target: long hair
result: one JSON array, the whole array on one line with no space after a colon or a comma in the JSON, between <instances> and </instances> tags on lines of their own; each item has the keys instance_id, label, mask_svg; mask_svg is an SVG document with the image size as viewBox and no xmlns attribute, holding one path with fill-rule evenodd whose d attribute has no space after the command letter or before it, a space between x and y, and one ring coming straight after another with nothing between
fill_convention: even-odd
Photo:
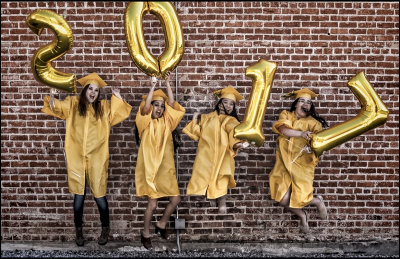
<instances>
[{"instance_id":1,"label":"long hair","mask_svg":"<svg viewBox=\"0 0 400 259\"><path fill-rule=\"evenodd\" d=\"M85 116L86 115L87 107L89 104L86 98L86 93L88 88L90 84L86 84L88 85L85 85L82 91L81 90L78 106L79 113L81 116ZM95 101L91 104L93 106L95 112L95 116L97 120L98 119L103 115L103 110L100 103L100 89L99 87L99 92L97 97Z\"/></svg>"},{"instance_id":2,"label":"long hair","mask_svg":"<svg viewBox=\"0 0 400 259\"><path fill-rule=\"evenodd\" d=\"M174 152L176 152L179 147L181 147L181 140L179 132L178 132L176 128L171 134L172 136L174 148ZM141 142L139 135L138 127L137 126L135 121L134 128L134 133L137 146L139 147ZM153 105L154 100L150 103Z\"/></svg>"},{"instance_id":3,"label":"long hair","mask_svg":"<svg viewBox=\"0 0 400 259\"><path fill-rule=\"evenodd\" d=\"M231 116L235 118L240 122L240 121L237 114L236 108L236 104L234 102L234 106L232 111L229 115L228 112L226 110L224 104L223 106L222 100L225 98L220 98L220 99L217 103L214 109L216 112L217 110L218 116L220 113L219 104L221 104L222 102L222 105L225 111L225 114Z\"/></svg>"},{"instance_id":4,"label":"long hair","mask_svg":"<svg viewBox=\"0 0 400 259\"><path fill-rule=\"evenodd\" d=\"M319 115L315 110L315 106L314 106L313 102L311 102L310 109L307 113L308 116L311 116L322 124L323 128L327 128L328 126L327 122L321 117ZM297 98L292 104L290 110L290 112L294 111L299 100L299 98Z\"/></svg>"}]
</instances>

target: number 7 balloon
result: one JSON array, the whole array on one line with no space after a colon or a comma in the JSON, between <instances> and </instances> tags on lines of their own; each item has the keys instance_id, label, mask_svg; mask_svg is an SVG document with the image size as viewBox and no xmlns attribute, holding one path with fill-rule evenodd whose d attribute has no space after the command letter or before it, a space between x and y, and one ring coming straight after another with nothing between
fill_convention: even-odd
<instances>
[{"instance_id":1,"label":"number 7 balloon","mask_svg":"<svg viewBox=\"0 0 400 259\"><path fill-rule=\"evenodd\" d=\"M361 111L354 118L334 126L315 134L312 134L311 147L315 154L319 156L324 152L368 131L385 123L387 119L389 112L388 110L371 85L365 76L363 72L360 72L347 83L349 87L361 103Z\"/></svg>"},{"instance_id":2,"label":"number 7 balloon","mask_svg":"<svg viewBox=\"0 0 400 259\"><path fill-rule=\"evenodd\" d=\"M76 83L74 74L68 74L57 70L52 67L51 62L65 54L71 48L73 41L73 34L71 29L67 22L61 16L54 12L49 10L36 10L27 18L26 23L31 30L39 36L45 27L50 28L56 35L52 43L40 48L34 55L32 58L31 65L34 76L37 81L54 88L75 93L76 91Z\"/></svg>"}]
</instances>

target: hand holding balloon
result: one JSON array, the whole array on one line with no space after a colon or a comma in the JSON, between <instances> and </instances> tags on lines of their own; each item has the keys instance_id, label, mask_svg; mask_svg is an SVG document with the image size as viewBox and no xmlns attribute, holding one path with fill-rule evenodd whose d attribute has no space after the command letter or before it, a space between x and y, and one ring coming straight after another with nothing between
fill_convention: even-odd
<instances>
[{"instance_id":1,"label":"hand holding balloon","mask_svg":"<svg viewBox=\"0 0 400 259\"><path fill-rule=\"evenodd\" d=\"M311 137L312 132L308 131L302 131L301 133L301 137L308 141L312 138Z\"/></svg>"},{"instance_id":2,"label":"hand holding balloon","mask_svg":"<svg viewBox=\"0 0 400 259\"><path fill-rule=\"evenodd\" d=\"M247 148L250 144L247 142L239 142L237 143L233 146L234 151L235 150L237 150L241 148Z\"/></svg>"},{"instance_id":3,"label":"hand holding balloon","mask_svg":"<svg viewBox=\"0 0 400 259\"><path fill-rule=\"evenodd\" d=\"M151 77L151 80L150 80L152 88L154 89L158 81L159 80L155 77Z\"/></svg>"},{"instance_id":4,"label":"hand holding balloon","mask_svg":"<svg viewBox=\"0 0 400 259\"><path fill-rule=\"evenodd\" d=\"M193 120L196 120L201 113L197 111L193 114Z\"/></svg>"},{"instance_id":5,"label":"hand holding balloon","mask_svg":"<svg viewBox=\"0 0 400 259\"><path fill-rule=\"evenodd\" d=\"M120 99L122 99L121 95L120 94L120 89L117 87L112 87L112 93L117 97Z\"/></svg>"}]
</instances>

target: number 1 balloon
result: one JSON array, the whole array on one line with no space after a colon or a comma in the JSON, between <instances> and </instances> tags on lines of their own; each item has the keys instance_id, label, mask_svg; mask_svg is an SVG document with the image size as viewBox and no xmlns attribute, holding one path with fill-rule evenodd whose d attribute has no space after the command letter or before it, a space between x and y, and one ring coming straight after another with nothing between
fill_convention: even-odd
<instances>
[{"instance_id":1,"label":"number 1 balloon","mask_svg":"<svg viewBox=\"0 0 400 259\"><path fill-rule=\"evenodd\" d=\"M54 32L56 36L52 43L40 48L34 55L31 62L31 65L34 76L37 81L54 88L75 93L76 91L76 83L74 74L69 74L59 71L52 67L51 62L65 54L71 48L73 41L73 34L69 25L61 16L54 12L49 10L37 10L28 16L26 23L30 29L39 36L44 28L49 28Z\"/></svg>"},{"instance_id":2,"label":"number 1 balloon","mask_svg":"<svg viewBox=\"0 0 400 259\"><path fill-rule=\"evenodd\" d=\"M243 122L237 126L234 131L234 137L239 139L246 140L259 146L263 145L265 138L262 129L262 125L273 82L275 72L277 68L277 64L273 62L269 62L261 59L257 63L251 66L246 69L246 75L252 79L253 83L252 89L245 114Z\"/></svg>"}]
</instances>

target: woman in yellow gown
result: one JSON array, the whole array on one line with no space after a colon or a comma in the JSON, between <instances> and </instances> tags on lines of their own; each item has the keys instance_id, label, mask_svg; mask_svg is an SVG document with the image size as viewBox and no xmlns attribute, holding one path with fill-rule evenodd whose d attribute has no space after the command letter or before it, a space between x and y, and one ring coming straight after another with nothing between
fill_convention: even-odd
<instances>
[{"instance_id":1,"label":"woman in yellow gown","mask_svg":"<svg viewBox=\"0 0 400 259\"><path fill-rule=\"evenodd\" d=\"M78 82L84 87L79 96L68 96L62 101L54 99L53 95L44 97L44 106L41 111L47 114L57 117L66 121L65 150L68 174L68 181L69 191L74 194L74 220L76 231L76 242L78 246L84 246L84 239L82 231L83 220L83 207L86 194L86 185L89 185L99 210L102 229L98 242L101 246L107 243L110 229L109 226L109 211L106 196L106 191L108 175L109 151L109 142L110 128L128 118L132 107L122 99L119 89L113 88L112 90L113 94L110 102L106 100L100 100L100 89L107 85L96 73L92 73L78 80Z\"/></svg>"},{"instance_id":2,"label":"woman in yellow gown","mask_svg":"<svg viewBox=\"0 0 400 259\"><path fill-rule=\"evenodd\" d=\"M300 218L300 228L301 232L305 233L309 232L308 220L308 216L302 208L309 205L316 206L319 211L320 218L327 219L327 211L321 196L313 197L313 190L314 169L318 162L318 156L317 158L308 145L312 133L316 133L322 130L322 126L327 127L326 121L315 112L314 104L310 101L318 95L306 88L289 93L284 97L290 97L295 99L291 106L290 111L285 110L280 113L279 118L273 125L273 131L278 134L278 147L276 151L276 162L270 174L269 179L271 198L280 203L279 204L295 214Z\"/></svg>"},{"instance_id":3,"label":"woman in yellow gown","mask_svg":"<svg viewBox=\"0 0 400 259\"><path fill-rule=\"evenodd\" d=\"M199 114L198 112L194 113L193 120L184 127L183 132L194 140L199 142L191 176L187 189L187 195L206 195L208 199L217 199L220 213L226 213L226 199L227 189L236 187L236 183L234 179L235 165L234 157L236 156L238 148L242 147L243 143L238 139L234 138L234 129L239 123L236 111L235 104L243 98L232 86L228 87L213 93L220 98L213 112L201 115L200 122L197 118Z\"/></svg>"},{"instance_id":4,"label":"woman in yellow gown","mask_svg":"<svg viewBox=\"0 0 400 259\"><path fill-rule=\"evenodd\" d=\"M180 192L179 192L174 159L174 145L172 135L185 113L185 109L180 104L175 101L169 82L169 73L166 81L168 98L161 89L154 91L156 83L152 80L152 86L148 95L143 96L144 101L140 104L139 110L136 116L136 122L137 132L140 139L140 145L135 172L135 176L136 196L148 196L148 204L144 216L144 228L141 234L141 241L146 249L151 250L152 246L149 232L151 220L154 212L157 207L157 199L163 197L170 197L168 203L160 220L154 225L156 233L160 232L162 238L167 239L166 225L170 216L180 202Z\"/></svg>"}]
</instances>

